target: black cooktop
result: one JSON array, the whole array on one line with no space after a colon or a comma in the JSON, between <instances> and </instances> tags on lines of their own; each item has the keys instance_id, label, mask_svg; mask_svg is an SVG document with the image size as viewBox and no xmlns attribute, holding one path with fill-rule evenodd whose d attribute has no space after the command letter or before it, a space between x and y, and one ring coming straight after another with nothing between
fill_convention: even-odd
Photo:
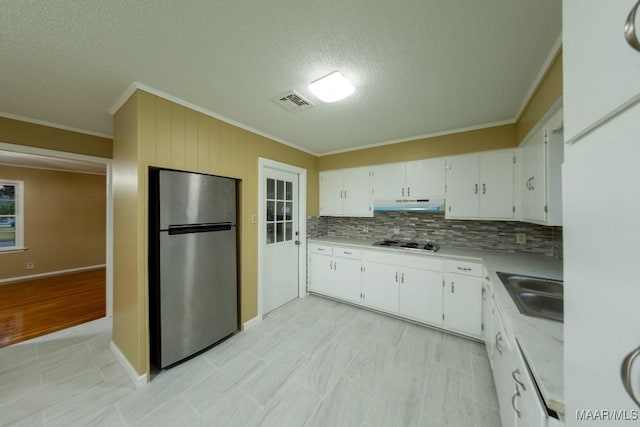
<instances>
[{"instance_id":1,"label":"black cooktop","mask_svg":"<svg viewBox=\"0 0 640 427\"><path fill-rule=\"evenodd\" d=\"M419 242L411 241L405 242L394 240L386 239L381 241L376 242L372 245L377 246L390 247L402 249L413 249L422 251L426 251L435 252L439 249L439 245L432 242Z\"/></svg>"}]
</instances>

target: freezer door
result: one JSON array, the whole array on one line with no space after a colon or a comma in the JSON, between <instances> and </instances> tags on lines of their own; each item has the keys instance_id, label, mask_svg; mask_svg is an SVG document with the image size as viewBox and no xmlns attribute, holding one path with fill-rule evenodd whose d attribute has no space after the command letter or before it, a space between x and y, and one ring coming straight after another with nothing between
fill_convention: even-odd
<instances>
[{"instance_id":1,"label":"freezer door","mask_svg":"<svg viewBox=\"0 0 640 427\"><path fill-rule=\"evenodd\" d=\"M160 230L166 230L171 225L228 222L236 223L236 181L233 179L193 173L164 170L159 170L159 186Z\"/></svg>"},{"instance_id":2,"label":"freezer door","mask_svg":"<svg viewBox=\"0 0 640 427\"><path fill-rule=\"evenodd\" d=\"M213 344L237 330L237 301L236 228L226 231L180 234L160 233L160 342L161 354L160 367L171 365Z\"/></svg>"}]
</instances>

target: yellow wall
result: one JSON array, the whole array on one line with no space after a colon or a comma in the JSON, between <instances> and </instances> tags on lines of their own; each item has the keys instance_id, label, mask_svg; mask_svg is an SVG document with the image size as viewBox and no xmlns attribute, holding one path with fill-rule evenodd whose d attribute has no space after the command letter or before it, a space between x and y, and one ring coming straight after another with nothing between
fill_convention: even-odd
<instances>
[{"instance_id":1,"label":"yellow wall","mask_svg":"<svg viewBox=\"0 0 640 427\"><path fill-rule=\"evenodd\" d=\"M112 158L112 149L113 143L111 139L84 134L60 129L26 122L7 118L0 117L0 142L29 146L47 149L94 156L108 158Z\"/></svg>"},{"instance_id":2,"label":"yellow wall","mask_svg":"<svg viewBox=\"0 0 640 427\"><path fill-rule=\"evenodd\" d=\"M106 178L102 175L93 175L0 165L0 178L24 181L24 198L25 244L28 250L21 252L0 254L0 279L4 279L96 265L105 264L106 208ZM28 270L24 267L27 262L34 262L36 268Z\"/></svg>"},{"instance_id":3,"label":"yellow wall","mask_svg":"<svg viewBox=\"0 0 640 427\"><path fill-rule=\"evenodd\" d=\"M139 373L148 372L147 315L147 178L149 165L232 177L240 180L240 286L241 322L245 322L257 316L257 245L258 233L257 224L251 224L251 216L258 213L258 158L263 157L307 169L307 215L318 215L318 187L317 158L313 156L142 91L137 91L116 114L114 122L114 274L114 341ZM138 218L134 225L130 218Z\"/></svg>"},{"instance_id":4,"label":"yellow wall","mask_svg":"<svg viewBox=\"0 0 640 427\"><path fill-rule=\"evenodd\" d=\"M516 125L506 125L440 136L352 151L318 157L318 171L379 164L398 162L450 155L512 147L516 145Z\"/></svg>"},{"instance_id":5,"label":"yellow wall","mask_svg":"<svg viewBox=\"0 0 640 427\"><path fill-rule=\"evenodd\" d=\"M562 50L560 50L548 69L533 95L518 120L517 125L517 139L519 145L530 131L550 108L562 95L563 84L562 75Z\"/></svg>"}]
</instances>

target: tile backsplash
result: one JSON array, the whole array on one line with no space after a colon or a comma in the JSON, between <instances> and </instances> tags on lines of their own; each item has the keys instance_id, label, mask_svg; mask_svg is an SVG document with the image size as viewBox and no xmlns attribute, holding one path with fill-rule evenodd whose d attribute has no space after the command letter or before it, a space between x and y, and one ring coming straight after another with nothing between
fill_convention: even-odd
<instances>
[{"instance_id":1,"label":"tile backsplash","mask_svg":"<svg viewBox=\"0 0 640 427\"><path fill-rule=\"evenodd\" d=\"M326 236L359 239L378 239L391 238L405 240L433 240L444 246L461 247L536 254L562 258L562 227L551 227L513 221L491 221L445 220L444 213L422 212L376 212L372 218L334 217L307 217L307 234L309 238ZM526 233L526 244L516 244L515 233ZM399 233L394 235L394 227L399 227Z\"/></svg>"}]
</instances>

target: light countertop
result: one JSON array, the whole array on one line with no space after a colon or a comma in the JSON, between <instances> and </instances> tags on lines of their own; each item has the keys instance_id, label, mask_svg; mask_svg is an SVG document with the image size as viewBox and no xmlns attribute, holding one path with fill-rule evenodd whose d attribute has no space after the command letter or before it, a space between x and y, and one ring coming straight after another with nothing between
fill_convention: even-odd
<instances>
[{"instance_id":1,"label":"light countertop","mask_svg":"<svg viewBox=\"0 0 640 427\"><path fill-rule=\"evenodd\" d=\"M516 338L531 369L546 405L560 414L564 414L563 355L563 323L526 316L520 313L508 292L497 275L497 271L562 280L562 260L544 256L460 248L441 247L439 251L435 253L407 249L406 254L420 254L430 257L439 257L482 262L486 268L493 287L494 299L499 307L508 334ZM321 237L308 240L312 242L321 242L335 245L352 246L370 250L385 251L396 253L406 251L372 245L376 240L352 239Z\"/></svg>"}]
</instances>

